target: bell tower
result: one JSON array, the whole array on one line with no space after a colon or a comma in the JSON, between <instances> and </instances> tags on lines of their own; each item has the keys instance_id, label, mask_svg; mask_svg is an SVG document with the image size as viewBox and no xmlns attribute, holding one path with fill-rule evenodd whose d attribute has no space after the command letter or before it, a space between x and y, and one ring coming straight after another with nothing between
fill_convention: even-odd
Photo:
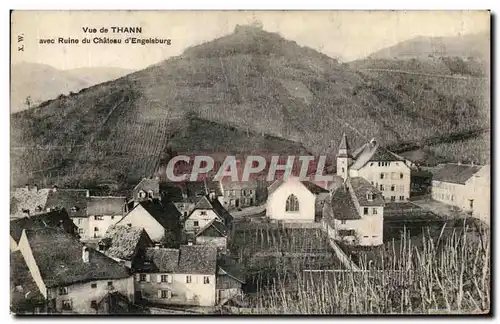
<instances>
[{"instance_id":1,"label":"bell tower","mask_svg":"<svg viewBox=\"0 0 500 324\"><path fill-rule=\"evenodd\" d=\"M341 141L336 159L337 165L337 175L341 176L343 179L347 179L347 178L349 174L349 167L351 164L352 160L352 156L349 144L347 138L346 134L344 133Z\"/></svg>"}]
</instances>

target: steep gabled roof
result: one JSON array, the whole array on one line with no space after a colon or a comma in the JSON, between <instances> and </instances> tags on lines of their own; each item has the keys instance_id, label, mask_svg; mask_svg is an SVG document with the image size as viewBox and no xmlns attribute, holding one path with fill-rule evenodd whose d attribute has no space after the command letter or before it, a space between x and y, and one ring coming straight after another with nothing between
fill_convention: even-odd
<instances>
[{"instance_id":1,"label":"steep gabled roof","mask_svg":"<svg viewBox=\"0 0 500 324\"><path fill-rule=\"evenodd\" d=\"M320 194L321 193L328 193L328 190L325 189L321 187L310 181L300 181L310 192L316 195ZM281 179L279 179L274 182L268 188L268 195L270 195L280 187L285 181Z\"/></svg>"},{"instance_id":2,"label":"steep gabled roof","mask_svg":"<svg viewBox=\"0 0 500 324\"><path fill-rule=\"evenodd\" d=\"M20 188L16 188L11 191L11 214L14 216L24 216L22 212L23 209L29 210L31 215L36 212L39 206L45 211L44 207L45 207L49 193L52 189L40 189Z\"/></svg>"},{"instance_id":3,"label":"steep gabled roof","mask_svg":"<svg viewBox=\"0 0 500 324\"><path fill-rule=\"evenodd\" d=\"M14 312L19 308L22 308L25 301L28 300L35 303L43 303L44 298L35 282L23 256L20 251L15 251L10 254L10 270L11 306Z\"/></svg>"},{"instance_id":4,"label":"steep gabled roof","mask_svg":"<svg viewBox=\"0 0 500 324\"><path fill-rule=\"evenodd\" d=\"M158 192L160 187L159 183L159 179L157 179L143 178L134 188L133 190L140 189L146 191L146 192L151 190L154 192Z\"/></svg>"},{"instance_id":5,"label":"steep gabled roof","mask_svg":"<svg viewBox=\"0 0 500 324\"><path fill-rule=\"evenodd\" d=\"M177 223L181 215L177 208L171 203L163 203L159 201L143 201L138 204L145 209L160 225L166 229L174 229L174 227Z\"/></svg>"},{"instance_id":6,"label":"steep gabled roof","mask_svg":"<svg viewBox=\"0 0 500 324\"><path fill-rule=\"evenodd\" d=\"M89 262L85 263L82 258L82 253L84 245L72 236L59 229L51 228L24 230L35 261L40 271L41 276L47 287L64 286L82 282L87 282L96 280L117 279L129 278L130 272L122 265L101 253L89 248Z\"/></svg>"},{"instance_id":7,"label":"steep gabled roof","mask_svg":"<svg viewBox=\"0 0 500 324\"><path fill-rule=\"evenodd\" d=\"M382 193L373 186L365 179L361 177L354 177L349 179L350 184L353 189L354 194L360 205L361 206L384 206L385 203L383 197ZM368 200L367 196L369 193L373 194L373 200Z\"/></svg>"},{"instance_id":8,"label":"steep gabled roof","mask_svg":"<svg viewBox=\"0 0 500 324\"><path fill-rule=\"evenodd\" d=\"M129 260L133 258L137 252L141 240L147 240L150 246L153 244L147 233L143 228L135 227L130 227L122 225L115 225L110 226L101 242L107 249L103 252L108 256L124 260Z\"/></svg>"},{"instance_id":9,"label":"steep gabled roof","mask_svg":"<svg viewBox=\"0 0 500 324\"><path fill-rule=\"evenodd\" d=\"M223 223L215 219L213 219L201 229L196 233L196 236L204 236L203 234L209 230L209 229L213 229L216 234L221 237L223 237L227 236L228 229L227 228Z\"/></svg>"},{"instance_id":10,"label":"steep gabled roof","mask_svg":"<svg viewBox=\"0 0 500 324\"><path fill-rule=\"evenodd\" d=\"M343 220L352 220L361 219L361 217L357 211L351 196L345 185L343 187L336 189L333 194L331 202L331 206L333 214L334 219Z\"/></svg>"},{"instance_id":11,"label":"steep gabled roof","mask_svg":"<svg viewBox=\"0 0 500 324\"><path fill-rule=\"evenodd\" d=\"M363 145L354 152L353 157L355 160L350 168L354 170L359 170L369 162L381 162L400 161L404 162L404 159L397 155L389 151L377 143L370 143L370 142Z\"/></svg>"},{"instance_id":12,"label":"steep gabled roof","mask_svg":"<svg viewBox=\"0 0 500 324\"><path fill-rule=\"evenodd\" d=\"M179 249L163 248L148 248L145 250L141 260L135 268L136 270L141 272L164 273L174 273L177 271L179 258Z\"/></svg>"},{"instance_id":13,"label":"steep gabled roof","mask_svg":"<svg viewBox=\"0 0 500 324\"><path fill-rule=\"evenodd\" d=\"M178 266L177 273L194 274L200 274L215 275L217 268L217 251L216 247L211 246L199 245L184 245L180 247L179 265Z\"/></svg>"},{"instance_id":14,"label":"steep gabled roof","mask_svg":"<svg viewBox=\"0 0 500 324\"><path fill-rule=\"evenodd\" d=\"M52 190L48 195L47 201L45 206L45 210L48 208L52 209L56 208L65 209L68 213L69 217L87 217L87 198L89 195L89 191L84 189L57 189L56 191ZM77 207L74 212L73 207Z\"/></svg>"},{"instance_id":15,"label":"steep gabled roof","mask_svg":"<svg viewBox=\"0 0 500 324\"><path fill-rule=\"evenodd\" d=\"M87 205L87 215L91 216L96 215L122 215L125 207L126 199L125 197L103 197L93 196L89 197Z\"/></svg>"},{"instance_id":16,"label":"steep gabled roof","mask_svg":"<svg viewBox=\"0 0 500 324\"><path fill-rule=\"evenodd\" d=\"M62 225L63 229L68 232L72 232L76 227L73 222L68 216L65 210L60 210L39 214L37 214L29 217L14 219L10 221L10 234L16 243L18 243L24 229L31 229L49 227L58 227Z\"/></svg>"},{"instance_id":17,"label":"steep gabled roof","mask_svg":"<svg viewBox=\"0 0 500 324\"><path fill-rule=\"evenodd\" d=\"M481 166L475 166L460 164L443 164L433 175L433 180L444 182L459 184L464 184L468 180L476 173L481 169Z\"/></svg>"},{"instance_id":18,"label":"steep gabled roof","mask_svg":"<svg viewBox=\"0 0 500 324\"><path fill-rule=\"evenodd\" d=\"M227 275L233 278L241 283L245 283L245 269L243 265L238 262L233 258L226 255L219 256L217 261L218 267L217 275L220 276Z\"/></svg>"},{"instance_id":19,"label":"steep gabled roof","mask_svg":"<svg viewBox=\"0 0 500 324\"><path fill-rule=\"evenodd\" d=\"M208 196L202 196L195 205L192 212L199 209L213 210L219 218L228 224L232 222L233 218L231 214L222 206L218 200L219 199L215 199L211 200Z\"/></svg>"}]
</instances>

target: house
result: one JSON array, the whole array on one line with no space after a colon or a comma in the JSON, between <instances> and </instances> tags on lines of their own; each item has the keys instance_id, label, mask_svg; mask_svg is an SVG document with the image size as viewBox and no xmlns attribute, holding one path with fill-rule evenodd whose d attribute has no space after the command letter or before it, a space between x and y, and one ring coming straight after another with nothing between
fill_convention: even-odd
<instances>
[{"instance_id":1,"label":"house","mask_svg":"<svg viewBox=\"0 0 500 324\"><path fill-rule=\"evenodd\" d=\"M28 216L45 212L44 206L45 206L48 196L51 189L44 189L46 188L39 189L37 185L32 186L28 185L22 188L15 188L11 190L11 194L10 209L11 218L22 218Z\"/></svg>"},{"instance_id":2,"label":"house","mask_svg":"<svg viewBox=\"0 0 500 324\"><path fill-rule=\"evenodd\" d=\"M448 163L439 166L433 175L432 182L432 199L454 206L458 207L466 212L468 212L475 217L489 224L490 216L490 165L484 166Z\"/></svg>"},{"instance_id":3,"label":"house","mask_svg":"<svg viewBox=\"0 0 500 324\"><path fill-rule=\"evenodd\" d=\"M10 292L11 290L10 299L10 309L15 314L38 314L46 312L46 302L44 297L41 293L31 274L27 265L20 251L15 251L10 253Z\"/></svg>"},{"instance_id":4,"label":"house","mask_svg":"<svg viewBox=\"0 0 500 324\"><path fill-rule=\"evenodd\" d=\"M408 200L410 196L411 186L411 170L416 167L413 163L396 154L389 151L380 145L373 139L356 150L352 153L346 136L344 133L337 155L337 175L345 179L348 177L361 177L367 180L381 192L385 200L393 202L403 202Z\"/></svg>"},{"instance_id":5,"label":"house","mask_svg":"<svg viewBox=\"0 0 500 324\"><path fill-rule=\"evenodd\" d=\"M117 224L132 227L144 228L151 240L156 243L162 243L174 248L178 242L181 229L179 220L180 214L175 206L171 203L163 203L158 200L145 200L140 202L127 213Z\"/></svg>"},{"instance_id":6,"label":"house","mask_svg":"<svg viewBox=\"0 0 500 324\"><path fill-rule=\"evenodd\" d=\"M227 226L216 218L214 218L207 224L194 234L194 243L202 245L211 245L216 247L220 250L226 250L228 244L229 232Z\"/></svg>"},{"instance_id":7,"label":"house","mask_svg":"<svg viewBox=\"0 0 500 324\"><path fill-rule=\"evenodd\" d=\"M295 177L291 177L285 181L280 179L275 181L268 189L268 197L266 207L266 215L270 220L275 221L307 223L312 223L318 220L321 216L323 203L328 198L329 194L328 190L324 189L309 181L301 181Z\"/></svg>"},{"instance_id":8,"label":"house","mask_svg":"<svg viewBox=\"0 0 500 324\"><path fill-rule=\"evenodd\" d=\"M89 248L61 229L48 227L44 228L24 230L19 241L19 249L40 292L47 302L48 312L53 313L66 313L89 314L96 313L99 301L110 292L118 292L124 295L133 303L133 278L127 268L110 258L99 252Z\"/></svg>"},{"instance_id":9,"label":"house","mask_svg":"<svg viewBox=\"0 0 500 324\"><path fill-rule=\"evenodd\" d=\"M188 196L186 187L184 183L165 183L161 184L160 188L163 199L173 203L181 215L181 222L190 214L196 203L201 197Z\"/></svg>"},{"instance_id":10,"label":"house","mask_svg":"<svg viewBox=\"0 0 500 324\"><path fill-rule=\"evenodd\" d=\"M211 221L216 220L224 224L228 228L230 228L232 224L233 218L229 212L223 207L219 200L207 195L201 197L196 204L192 211L188 216L184 224L184 228L185 232L190 233L197 233L201 229L208 225Z\"/></svg>"},{"instance_id":11,"label":"house","mask_svg":"<svg viewBox=\"0 0 500 324\"><path fill-rule=\"evenodd\" d=\"M184 245L177 249L172 249L156 247L147 249L141 263L137 263L135 278L136 299L155 304L206 306L215 306L219 302L221 295L225 298L241 292L241 275L234 272L235 265L219 266L219 261L217 257L217 251L215 247L198 245Z\"/></svg>"},{"instance_id":12,"label":"house","mask_svg":"<svg viewBox=\"0 0 500 324\"><path fill-rule=\"evenodd\" d=\"M160 179L157 177L153 178L144 178L133 188L132 193L132 199L135 205L140 202L149 200L154 199L158 199L161 197L160 192Z\"/></svg>"},{"instance_id":13,"label":"house","mask_svg":"<svg viewBox=\"0 0 500 324\"><path fill-rule=\"evenodd\" d=\"M141 254L143 250L154 245L146 231L141 227L132 227L120 225L111 225L102 239L98 243L97 249L109 257L124 264L130 269L137 255Z\"/></svg>"},{"instance_id":14,"label":"house","mask_svg":"<svg viewBox=\"0 0 500 324\"><path fill-rule=\"evenodd\" d=\"M117 223L124 215L126 207L126 197L104 197L92 196L87 199L87 206L86 211L88 219L88 228L83 230L81 234L82 235L87 238L101 238L106 232L109 227L110 226Z\"/></svg>"},{"instance_id":15,"label":"house","mask_svg":"<svg viewBox=\"0 0 500 324\"><path fill-rule=\"evenodd\" d=\"M48 211L60 209L65 209L70 217L78 228L78 233L82 239L89 239L89 223L87 213L87 200L90 196L90 191L83 189L60 189L55 186L49 193L44 208L44 210Z\"/></svg>"},{"instance_id":16,"label":"house","mask_svg":"<svg viewBox=\"0 0 500 324\"><path fill-rule=\"evenodd\" d=\"M334 191L330 203L326 206L322 224L323 228L327 233L330 238L344 241L351 244L366 246L377 246L383 244L383 231L384 209L385 203L381 192L376 189L366 180L360 177L348 178L344 185Z\"/></svg>"},{"instance_id":17,"label":"house","mask_svg":"<svg viewBox=\"0 0 500 324\"><path fill-rule=\"evenodd\" d=\"M69 217L66 211L64 210L58 210L21 218L17 218L10 221L10 250L13 251L17 250L20 238L24 229L31 229L49 227L56 227L62 229L69 234L75 237L78 237L77 228Z\"/></svg>"},{"instance_id":18,"label":"house","mask_svg":"<svg viewBox=\"0 0 500 324\"><path fill-rule=\"evenodd\" d=\"M261 189L258 184L257 180L241 181L230 181L225 179L225 181L221 180L220 185L222 189L223 195L223 199L224 207L228 210L253 206L258 204L258 197L263 195L258 194L259 189Z\"/></svg>"}]
</instances>

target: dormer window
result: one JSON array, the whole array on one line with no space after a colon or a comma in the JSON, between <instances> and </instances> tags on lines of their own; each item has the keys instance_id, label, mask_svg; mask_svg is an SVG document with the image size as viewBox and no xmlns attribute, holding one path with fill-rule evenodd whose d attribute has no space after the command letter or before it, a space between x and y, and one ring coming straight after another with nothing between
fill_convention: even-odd
<instances>
[{"instance_id":1,"label":"dormer window","mask_svg":"<svg viewBox=\"0 0 500 324\"><path fill-rule=\"evenodd\" d=\"M372 192L368 192L367 195L367 200L369 201L373 201L374 199L374 193Z\"/></svg>"},{"instance_id":2,"label":"dormer window","mask_svg":"<svg viewBox=\"0 0 500 324\"><path fill-rule=\"evenodd\" d=\"M74 207L71 207L70 211L72 212L76 212L78 209L78 207L76 206L72 206Z\"/></svg>"},{"instance_id":3,"label":"dormer window","mask_svg":"<svg viewBox=\"0 0 500 324\"><path fill-rule=\"evenodd\" d=\"M145 192L141 190L140 192L139 190L138 197L141 198L146 198L146 192Z\"/></svg>"},{"instance_id":4,"label":"dormer window","mask_svg":"<svg viewBox=\"0 0 500 324\"><path fill-rule=\"evenodd\" d=\"M148 197L152 199L153 197L153 192L151 189L148 193Z\"/></svg>"}]
</instances>

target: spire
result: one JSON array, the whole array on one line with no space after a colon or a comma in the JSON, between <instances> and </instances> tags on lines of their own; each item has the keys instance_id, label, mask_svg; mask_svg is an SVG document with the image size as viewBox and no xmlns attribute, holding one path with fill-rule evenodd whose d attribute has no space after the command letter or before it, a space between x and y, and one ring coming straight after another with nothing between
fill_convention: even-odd
<instances>
[{"instance_id":1,"label":"spire","mask_svg":"<svg viewBox=\"0 0 500 324\"><path fill-rule=\"evenodd\" d=\"M338 153L338 157L352 157L349 144L347 138L346 134L344 132L339 148Z\"/></svg>"},{"instance_id":2,"label":"spire","mask_svg":"<svg viewBox=\"0 0 500 324\"><path fill-rule=\"evenodd\" d=\"M339 149L350 150L350 148L348 142L347 137L345 133L343 133L343 135L341 143Z\"/></svg>"}]
</instances>

